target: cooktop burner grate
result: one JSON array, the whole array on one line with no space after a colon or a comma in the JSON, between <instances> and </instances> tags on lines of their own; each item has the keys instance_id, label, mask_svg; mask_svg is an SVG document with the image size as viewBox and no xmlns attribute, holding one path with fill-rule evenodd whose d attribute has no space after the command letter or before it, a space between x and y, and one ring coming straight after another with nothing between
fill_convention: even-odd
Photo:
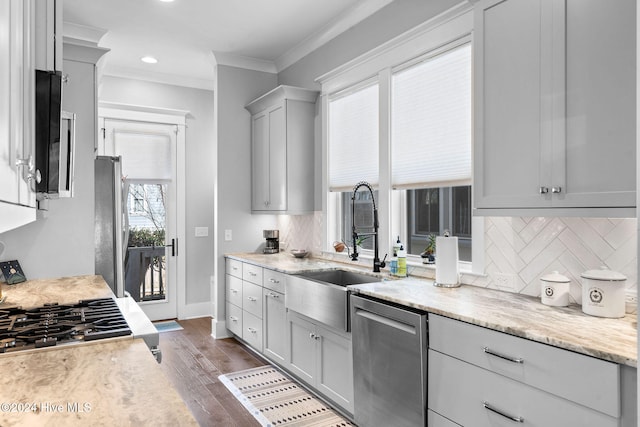
<instances>
[{"instance_id":1,"label":"cooktop burner grate","mask_svg":"<svg viewBox=\"0 0 640 427\"><path fill-rule=\"evenodd\" d=\"M47 304L38 308L23 309L19 307L11 307L0 310L0 353L52 346L82 341L91 341L108 338L131 335L131 331L125 319L115 301L110 298L83 300L77 304L69 305Z\"/></svg>"}]
</instances>

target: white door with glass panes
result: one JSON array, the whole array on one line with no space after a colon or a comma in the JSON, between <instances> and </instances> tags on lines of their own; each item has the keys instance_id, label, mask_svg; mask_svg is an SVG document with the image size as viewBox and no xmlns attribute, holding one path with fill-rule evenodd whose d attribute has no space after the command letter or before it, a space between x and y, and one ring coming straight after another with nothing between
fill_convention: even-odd
<instances>
[{"instance_id":1,"label":"white door with glass panes","mask_svg":"<svg viewBox=\"0 0 640 427\"><path fill-rule=\"evenodd\" d=\"M127 194L126 212L128 219L128 242L125 257L125 289L139 304L150 320L171 319L177 317L178 283L177 277L178 261L181 249L178 242L177 223L177 188L176 184L177 166L177 135L180 128L176 125L104 119L104 154L122 157L122 172Z\"/></svg>"}]
</instances>

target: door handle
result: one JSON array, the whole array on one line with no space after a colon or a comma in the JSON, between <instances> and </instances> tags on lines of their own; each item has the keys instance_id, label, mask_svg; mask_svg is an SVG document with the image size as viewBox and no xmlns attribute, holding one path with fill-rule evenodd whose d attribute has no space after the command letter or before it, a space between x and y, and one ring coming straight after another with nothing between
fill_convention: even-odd
<instances>
[{"instance_id":1,"label":"door handle","mask_svg":"<svg viewBox=\"0 0 640 427\"><path fill-rule=\"evenodd\" d=\"M178 252L178 239L176 238L172 238L171 240L171 244L165 246L167 247L171 247L171 255L172 257L177 256Z\"/></svg>"}]
</instances>

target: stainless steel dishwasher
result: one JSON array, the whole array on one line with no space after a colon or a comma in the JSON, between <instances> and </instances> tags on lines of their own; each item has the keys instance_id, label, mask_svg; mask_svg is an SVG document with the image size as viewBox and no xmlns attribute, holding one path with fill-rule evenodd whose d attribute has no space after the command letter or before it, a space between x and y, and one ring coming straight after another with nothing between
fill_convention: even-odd
<instances>
[{"instance_id":1,"label":"stainless steel dishwasher","mask_svg":"<svg viewBox=\"0 0 640 427\"><path fill-rule=\"evenodd\" d=\"M354 372L354 416L356 424L360 427L387 426L426 426L427 398L427 318L426 314L390 305L351 294L351 318Z\"/></svg>"}]
</instances>

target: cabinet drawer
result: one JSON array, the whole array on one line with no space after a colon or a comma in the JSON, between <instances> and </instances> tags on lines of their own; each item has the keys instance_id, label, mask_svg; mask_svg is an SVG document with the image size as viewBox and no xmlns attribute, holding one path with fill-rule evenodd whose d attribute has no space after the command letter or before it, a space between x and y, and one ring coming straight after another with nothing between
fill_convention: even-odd
<instances>
[{"instance_id":1,"label":"cabinet drawer","mask_svg":"<svg viewBox=\"0 0 640 427\"><path fill-rule=\"evenodd\" d=\"M259 267L251 264L243 263L242 268L242 276L243 280L248 281L257 285L262 286L263 276L263 271L262 267Z\"/></svg>"},{"instance_id":2,"label":"cabinet drawer","mask_svg":"<svg viewBox=\"0 0 640 427\"><path fill-rule=\"evenodd\" d=\"M241 308L228 302L226 304L226 325L227 329L237 336L242 337L243 313Z\"/></svg>"},{"instance_id":3,"label":"cabinet drawer","mask_svg":"<svg viewBox=\"0 0 640 427\"><path fill-rule=\"evenodd\" d=\"M275 271L267 269L263 269L263 287L282 293L286 292L285 291L285 285L286 275L280 272Z\"/></svg>"},{"instance_id":4,"label":"cabinet drawer","mask_svg":"<svg viewBox=\"0 0 640 427\"><path fill-rule=\"evenodd\" d=\"M252 347L262 353L262 336L263 332L262 327L262 319L261 319L246 311L243 311L243 325L242 336L243 340L247 342Z\"/></svg>"},{"instance_id":5,"label":"cabinet drawer","mask_svg":"<svg viewBox=\"0 0 640 427\"><path fill-rule=\"evenodd\" d=\"M226 283L226 300L239 307L242 307L242 293L243 281L239 278L227 274L225 275Z\"/></svg>"},{"instance_id":6,"label":"cabinet drawer","mask_svg":"<svg viewBox=\"0 0 640 427\"><path fill-rule=\"evenodd\" d=\"M243 310L247 311L252 314L261 319L262 317L262 287L245 281L243 282L242 301L242 306Z\"/></svg>"},{"instance_id":7,"label":"cabinet drawer","mask_svg":"<svg viewBox=\"0 0 640 427\"><path fill-rule=\"evenodd\" d=\"M492 330L436 315L429 315L429 347L435 350L516 380L605 413L614 417L620 417L620 391L619 366L613 363Z\"/></svg>"},{"instance_id":8,"label":"cabinet drawer","mask_svg":"<svg viewBox=\"0 0 640 427\"><path fill-rule=\"evenodd\" d=\"M233 276L240 278L242 278L243 271L242 262L232 259L226 259L226 273Z\"/></svg>"},{"instance_id":9,"label":"cabinet drawer","mask_svg":"<svg viewBox=\"0 0 640 427\"><path fill-rule=\"evenodd\" d=\"M538 389L448 356L429 349L429 375L428 408L462 426L471 427L492 427L505 425L521 425L529 427L568 426L583 427L611 427L618 426L618 419L558 397ZM522 424L507 417L522 417Z\"/></svg>"}]
</instances>

